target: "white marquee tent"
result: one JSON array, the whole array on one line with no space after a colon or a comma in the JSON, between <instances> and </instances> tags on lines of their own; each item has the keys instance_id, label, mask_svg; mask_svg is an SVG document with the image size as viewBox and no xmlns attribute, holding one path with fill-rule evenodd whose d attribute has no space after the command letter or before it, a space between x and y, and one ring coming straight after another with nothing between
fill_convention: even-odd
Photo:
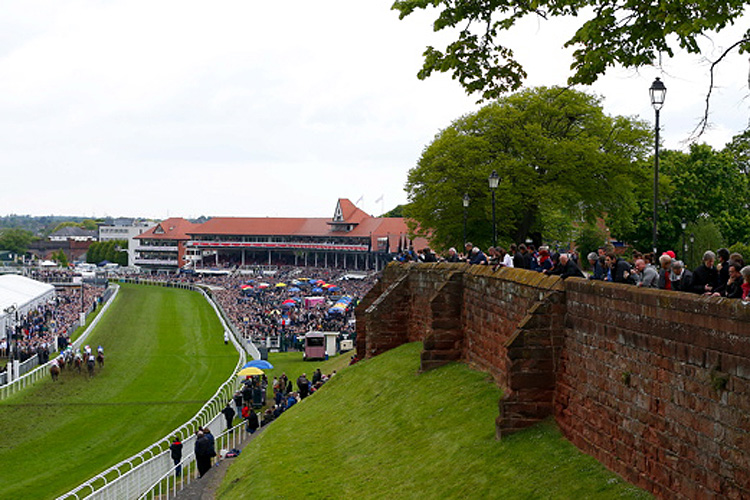
<instances>
[{"instance_id":1,"label":"white marquee tent","mask_svg":"<svg viewBox=\"0 0 750 500\"><path fill-rule=\"evenodd\" d=\"M5 337L6 330L6 326L10 326L13 320L12 316L4 311L11 306L15 306L20 316L55 297L55 291L52 285L47 284L18 275L0 275L0 338Z\"/></svg>"}]
</instances>

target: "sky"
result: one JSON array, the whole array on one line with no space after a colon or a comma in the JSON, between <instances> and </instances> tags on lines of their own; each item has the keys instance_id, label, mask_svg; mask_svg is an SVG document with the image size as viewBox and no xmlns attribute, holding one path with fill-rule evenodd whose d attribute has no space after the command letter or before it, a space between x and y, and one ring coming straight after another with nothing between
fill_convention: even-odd
<instances>
[{"instance_id":1,"label":"sky","mask_svg":"<svg viewBox=\"0 0 750 500\"><path fill-rule=\"evenodd\" d=\"M409 171L435 135L460 116L478 110L477 96L469 96L446 74L423 81L416 79L425 45L443 46L451 35L432 32L433 12L420 12L400 21L389 0L288 0L284 2L218 1L27 0L0 3L0 214L150 217L154 218L213 216L332 217L337 198L348 198L365 211L377 215L407 201L404 185ZM666 148L682 149L702 112L708 82L706 58L714 57L741 32L733 29L704 43L704 55L662 60L662 68L614 69L593 86L578 88L601 96L607 114L635 116L654 123L647 89L658 75L669 89L661 116L663 144ZM573 20L542 21L527 19L508 34L509 43L529 74L525 86L564 84L570 73L571 51L561 49L574 30ZM719 67L709 130L700 140L719 148L748 126L748 59L735 53Z\"/></svg>"}]
</instances>

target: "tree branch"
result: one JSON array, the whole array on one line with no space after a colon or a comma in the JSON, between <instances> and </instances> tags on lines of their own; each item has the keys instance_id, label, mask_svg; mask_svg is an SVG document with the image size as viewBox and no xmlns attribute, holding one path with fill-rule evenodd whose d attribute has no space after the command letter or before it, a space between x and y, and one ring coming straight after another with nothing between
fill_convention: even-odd
<instances>
[{"instance_id":1,"label":"tree branch","mask_svg":"<svg viewBox=\"0 0 750 500\"><path fill-rule=\"evenodd\" d=\"M711 63L709 74L710 79L709 86L705 99L705 106L703 116L689 136L688 141L693 141L699 138L705 131L709 123L710 99L714 88L715 76L714 72L717 65L734 49L743 44L750 42L750 38L745 37L739 40L726 49L716 60Z\"/></svg>"}]
</instances>

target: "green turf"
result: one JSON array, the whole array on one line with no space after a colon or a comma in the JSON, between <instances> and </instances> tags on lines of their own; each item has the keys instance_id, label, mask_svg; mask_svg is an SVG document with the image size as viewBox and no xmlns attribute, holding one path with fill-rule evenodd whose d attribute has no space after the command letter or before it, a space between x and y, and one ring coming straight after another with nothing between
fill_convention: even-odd
<instances>
[{"instance_id":1,"label":"green turf","mask_svg":"<svg viewBox=\"0 0 750 500\"><path fill-rule=\"evenodd\" d=\"M45 381L0 403L0 425L5 431L0 447L0 498L50 498L71 489L95 474L139 451L191 418L234 369L238 358L235 348L223 344L223 330L211 307L198 293L170 288L124 285L112 306L104 315L88 343L94 347L104 345L107 365L92 378L66 370L58 382Z\"/></svg>"},{"instance_id":2,"label":"green turf","mask_svg":"<svg viewBox=\"0 0 750 500\"><path fill-rule=\"evenodd\" d=\"M249 444L227 473L216 498L255 498L272 499L427 498L516 499L649 498L648 494L624 482L562 438L553 422L547 422L499 441L495 439L495 422L501 392L487 376L458 363L418 375L420 343L404 346L343 370L317 394L292 408Z\"/></svg>"}]
</instances>

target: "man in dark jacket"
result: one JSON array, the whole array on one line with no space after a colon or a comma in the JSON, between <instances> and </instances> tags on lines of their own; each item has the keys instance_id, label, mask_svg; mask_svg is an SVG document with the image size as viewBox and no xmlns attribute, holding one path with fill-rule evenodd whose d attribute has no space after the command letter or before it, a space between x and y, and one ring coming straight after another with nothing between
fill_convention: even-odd
<instances>
[{"instance_id":1,"label":"man in dark jacket","mask_svg":"<svg viewBox=\"0 0 750 500\"><path fill-rule=\"evenodd\" d=\"M673 291L692 292L693 275L692 272L684 268L684 266L682 262L678 260L673 260L671 266L671 271L669 277Z\"/></svg>"},{"instance_id":2,"label":"man in dark jacket","mask_svg":"<svg viewBox=\"0 0 750 500\"><path fill-rule=\"evenodd\" d=\"M617 256L612 252L606 254L605 263L609 270L605 272L605 280L614 282L615 283L633 283L630 279L631 267L629 263L623 259Z\"/></svg>"},{"instance_id":3,"label":"man in dark jacket","mask_svg":"<svg viewBox=\"0 0 750 500\"><path fill-rule=\"evenodd\" d=\"M716 256L713 251L706 251L703 256L703 263L693 271L693 280L690 291L697 294L711 293L718 287L719 281L719 273L714 265Z\"/></svg>"},{"instance_id":4,"label":"man in dark jacket","mask_svg":"<svg viewBox=\"0 0 750 500\"><path fill-rule=\"evenodd\" d=\"M515 244L510 244L510 254L512 255L514 268L522 269L526 267L524 256L526 252L526 247L523 243L517 248Z\"/></svg>"},{"instance_id":5,"label":"man in dark jacket","mask_svg":"<svg viewBox=\"0 0 750 500\"><path fill-rule=\"evenodd\" d=\"M576 263L572 260L568 254L561 254L559 258L559 264L553 268L553 271L560 271L553 273L560 275L564 279L570 277L578 277L583 278L585 277L583 273Z\"/></svg>"},{"instance_id":6,"label":"man in dark jacket","mask_svg":"<svg viewBox=\"0 0 750 500\"><path fill-rule=\"evenodd\" d=\"M222 413L225 417L227 426L227 430L232 428L233 419L236 413L232 406L231 400L222 411Z\"/></svg>"},{"instance_id":7,"label":"man in dark jacket","mask_svg":"<svg viewBox=\"0 0 750 500\"><path fill-rule=\"evenodd\" d=\"M306 377L306 375L304 372L297 380L297 384L298 390L302 399L306 398L309 392L309 381Z\"/></svg>"},{"instance_id":8,"label":"man in dark jacket","mask_svg":"<svg viewBox=\"0 0 750 500\"><path fill-rule=\"evenodd\" d=\"M176 476L181 476L181 465L182 453L183 445L177 436L174 436L173 440L169 447L171 457L174 463L175 467L175 472Z\"/></svg>"},{"instance_id":9,"label":"man in dark jacket","mask_svg":"<svg viewBox=\"0 0 750 500\"><path fill-rule=\"evenodd\" d=\"M199 476L202 477L211 469L211 461L212 457L216 456L212 441L207 438L202 431L199 431L197 435L197 439L195 443L195 452L197 468L198 468Z\"/></svg>"}]
</instances>

